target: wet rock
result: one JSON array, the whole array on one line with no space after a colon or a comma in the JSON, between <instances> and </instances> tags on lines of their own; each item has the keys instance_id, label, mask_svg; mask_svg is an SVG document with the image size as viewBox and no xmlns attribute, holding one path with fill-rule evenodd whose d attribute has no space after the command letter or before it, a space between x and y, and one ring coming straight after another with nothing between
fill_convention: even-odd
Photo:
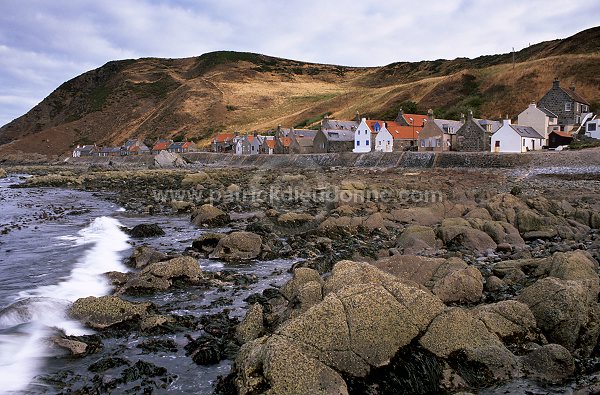
<instances>
[{"instance_id":1,"label":"wet rock","mask_svg":"<svg viewBox=\"0 0 600 395\"><path fill-rule=\"evenodd\" d=\"M185 283L195 283L200 279L202 272L197 260L188 256L182 256L166 261L151 264L143 269L127 282L121 290L121 292L133 293L163 291L171 287L175 281L181 281Z\"/></svg>"},{"instance_id":2,"label":"wet rock","mask_svg":"<svg viewBox=\"0 0 600 395\"><path fill-rule=\"evenodd\" d=\"M485 289L490 292L497 292L505 288L506 287L506 283L501 279L493 275L487 278L485 285Z\"/></svg>"},{"instance_id":3,"label":"wet rock","mask_svg":"<svg viewBox=\"0 0 600 395\"><path fill-rule=\"evenodd\" d=\"M143 268L150 264L158 262L163 261L167 258L167 255L159 251L154 248L147 246L137 246L134 250L131 256L128 261L128 265L134 268L139 269Z\"/></svg>"},{"instance_id":4,"label":"wet rock","mask_svg":"<svg viewBox=\"0 0 600 395\"><path fill-rule=\"evenodd\" d=\"M108 370L116 368L121 366L125 366L129 365L128 360L118 357L106 357L108 358L103 358L90 365L88 368L89 371L96 373L102 373Z\"/></svg>"},{"instance_id":5,"label":"wet rock","mask_svg":"<svg viewBox=\"0 0 600 395\"><path fill-rule=\"evenodd\" d=\"M218 243L215 249L210 255L210 259L220 259L229 262L237 262L246 261L257 258L261 252L262 239L259 235L249 232L242 231L238 232L234 232L221 239Z\"/></svg>"},{"instance_id":6,"label":"wet rock","mask_svg":"<svg viewBox=\"0 0 600 395\"><path fill-rule=\"evenodd\" d=\"M265 332L263 321L263 307L257 303L251 306L248 310L245 317L237 327L235 336L238 341L243 344L253 340L261 336Z\"/></svg>"},{"instance_id":7,"label":"wet rock","mask_svg":"<svg viewBox=\"0 0 600 395\"><path fill-rule=\"evenodd\" d=\"M69 339L57 336L51 339L53 343L62 348L69 351L72 356L78 357L86 355L88 351L88 347L86 343L76 340Z\"/></svg>"},{"instance_id":8,"label":"wet rock","mask_svg":"<svg viewBox=\"0 0 600 395\"><path fill-rule=\"evenodd\" d=\"M219 340L212 336L206 335L192 341L185 346L186 355L190 356L195 363L199 365L212 365L218 363L223 359L222 348Z\"/></svg>"},{"instance_id":9,"label":"wet rock","mask_svg":"<svg viewBox=\"0 0 600 395\"><path fill-rule=\"evenodd\" d=\"M479 388L491 385L500 381L504 381L513 377L517 372L518 364L518 360L509 350L502 346L492 345L475 348L467 348L453 354L450 358L450 365L455 367L461 378L465 379L468 384L474 388Z\"/></svg>"},{"instance_id":10,"label":"wet rock","mask_svg":"<svg viewBox=\"0 0 600 395\"><path fill-rule=\"evenodd\" d=\"M149 315L142 320L140 327L141 331L151 331L164 326L171 323L175 321L172 317L160 315Z\"/></svg>"},{"instance_id":11,"label":"wet rock","mask_svg":"<svg viewBox=\"0 0 600 395\"><path fill-rule=\"evenodd\" d=\"M179 213L184 213L191 212L194 207L194 203L192 202L186 201L182 201L172 200L170 204L172 209L176 212Z\"/></svg>"},{"instance_id":12,"label":"wet rock","mask_svg":"<svg viewBox=\"0 0 600 395\"><path fill-rule=\"evenodd\" d=\"M171 339L148 339L140 343L136 347L141 349L143 353L175 353L178 349L176 343Z\"/></svg>"},{"instance_id":13,"label":"wet rock","mask_svg":"<svg viewBox=\"0 0 600 395\"><path fill-rule=\"evenodd\" d=\"M210 204L204 204L193 212L191 221L195 226L200 227L225 226L231 220L228 214L216 207Z\"/></svg>"},{"instance_id":14,"label":"wet rock","mask_svg":"<svg viewBox=\"0 0 600 395\"><path fill-rule=\"evenodd\" d=\"M161 236L165 235L164 230L157 224L140 224L131 229L126 228L124 229L126 233L135 238L145 238Z\"/></svg>"},{"instance_id":15,"label":"wet rock","mask_svg":"<svg viewBox=\"0 0 600 395\"><path fill-rule=\"evenodd\" d=\"M549 344L538 348L522 358L522 363L523 369L527 376L536 380L553 383L559 383L565 380L574 374L575 370L575 364L574 359L566 348L557 344Z\"/></svg>"},{"instance_id":16,"label":"wet rock","mask_svg":"<svg viewBox=\"0 0 600 395\"><path fill-rule=\"evenodd\" d=\"M151 303L132 303L115 296L104 296L100 297L89 297L76 300L70 310L70 315L76 319L95 329L104 329L112 326L130 321L137 321L147 315L151 307Z\"/></svg>"},{"instance_id":17,"label":"wet rock","mask_svg":"<svg viewBox=\"0 0 600 395\"><path fill-rule=\"evenodd\" d=\"M197 250L206 254L209 254L214 251L220 240L227 235L220 233L204 233L199 237L192 243L192 247Z\"/></svg>"},{"instance_id":18,"label":"wet rock","mask_svg":"<svg viewBox=\"0 0 600 395\"><path fill-rule=\"evenodd\" d=\"M312 222L316 219L311 214L303 213L289 212L279 216L277 219L277 225L288 228L294 228L299 226L303 226Z\"/></svg>"}]
</instances>

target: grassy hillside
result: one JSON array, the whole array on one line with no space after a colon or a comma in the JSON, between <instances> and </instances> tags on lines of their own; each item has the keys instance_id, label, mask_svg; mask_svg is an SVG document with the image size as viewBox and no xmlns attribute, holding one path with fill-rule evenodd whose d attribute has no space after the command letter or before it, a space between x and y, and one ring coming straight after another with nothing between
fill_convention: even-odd
<instances>
[{"instance_id":1,"label":"grassy hillside","mask_svg":"<svg viewBox=\"0 0 600 395\"><path fill-rule=\"evenodd\" d=\"M54 156L69 152L74 145L94 142L107 145L116 145L131 137L140 137L150 141L160 137L182 137L206 142L215 132L264 130L278 126L315 126L326 112L340 118L352 118L356 113L381 118L393 119L400 106L411 106L416 112L434 108L438 117L454 118L472 108L476 115L494 118L517 115L530 102L538 99L548 90L554 77L558 76L564 86L576 85L579 92L597 107L600 102L600 28L593 28L566 39L540 43L515 53L516 64L512 63L512 54L493 55L470 59L441 60L409 63L404 62L376 68L358 68L307 63L248 53L215 52L184 59L161 59L151 58L111 62L66 82L25 115L0 128L0 154L17 150Z\"/></svg>"}]
</instances>

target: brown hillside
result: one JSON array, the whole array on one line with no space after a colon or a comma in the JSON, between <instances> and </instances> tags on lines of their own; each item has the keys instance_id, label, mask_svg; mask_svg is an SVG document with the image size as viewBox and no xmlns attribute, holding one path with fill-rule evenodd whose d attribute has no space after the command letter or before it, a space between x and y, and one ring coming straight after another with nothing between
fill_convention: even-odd
<instances>
[{"instance_id":1,"label":"brown hillside","mask_svg":"<svg viewBox=\"0 0 600 395\"><path fill-rule=\"evenodd\" d=\"M421 111L434 107L438 116L455 117L470 108L478 115L497 119L507 114L514 117L530 102L539 99L551 85L552 79L557 75L565 86L575 84L579 92L597 107L600 99L600 28L593 28L566 39L537 44L515 53L516 65L512 64L512 54L493 55L476 58L393 64L375 68L359 68L313 64L247 53L216 52L185 59L158 59L152 58L111 62L66 82L25 115L0 128L0 154L16 150L53 156L68 153L74 145L93 142L103 145L118 145L128 138L139 137L151 141L159 137L188 138L206 142L216 131L241 131L266 130L281 124L286 126L315 125L327 111L340 118L350 118L358 113L380 117L392 117L404 101L415 101Z\"/></svg>"}]
</instances>

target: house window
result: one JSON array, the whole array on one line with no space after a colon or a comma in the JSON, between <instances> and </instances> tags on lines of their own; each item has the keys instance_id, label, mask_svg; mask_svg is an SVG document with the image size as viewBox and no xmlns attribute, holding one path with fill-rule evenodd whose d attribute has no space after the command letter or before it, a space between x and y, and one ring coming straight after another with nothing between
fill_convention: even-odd
<instances>
[{"instance_id":1,"label":"house window","mask_svg":"<svg viewBox=\"0 0 600 395\"><path fill-rule=\"evenodd\" d=\"M581 110L580 105L579 103L575 103L575 110L576 112L580 112Z\"/></svg>"},{"instance_id":2,"label":"house window","mask_svg":"<svg viewBox=\"0 0 600 395\"><path fill-rule=\"evenodd\" d=\"M565 111L570 112L572 109L572 103L570 102L565 102Z\"/></svg>"},{"instance_id":3,"label":"house window","mask_svg":"<svg viewBox=\"0 0 600 395\"><path fill-rule=\"evenodd\" d=\"M369 145L369 141L367 139L365 142L365 145L369 146L367 145Z\"/></svg>"},{"instance_id":4,"label":"house window","mask_svg":"<svg viewBox=\"0 0 600 395\"><path fill-rule=\"evenodd\" d=\"M596 131L596 124L594 123L588 123L588 127L587 130L590 131Z\"/></svg>"},{"instance_id":5,"label":"house window","mask_svg":"<svg viewBox=\"0 0 600 395\"><path fill-rule=\"evenodd\" d=\"M360 146L360 141L356 141L356 145L359 146Z\"/></svg>"},{"instance_id":6,"label":"house window","mask_svg":"<svg viewBox=\"0 0 600 395\"><path fill-rule=\"evenodd\" d=\"M379 147L381 145L381 141L379 141L378 143Z\"/></svg>"},{"instance_id":7,"label":"house window","mask_svg":"<svg viewBox=\"0 0 600 395\"><path fill-rule=\"evenodd\" d=\"M588 112L588 106L586 105L582 105L582 112Z\"/></svg>"},{"instance_id":8,"label":"house window","mask_svg":"<svg viewBox=\"0 0 600 395\"><path fill-rule=\"evenodd\" d=\"M522 143L523 147L527 146L526 145L526 140L524 139L523 138Z\"/></svg>"}]
</instances>

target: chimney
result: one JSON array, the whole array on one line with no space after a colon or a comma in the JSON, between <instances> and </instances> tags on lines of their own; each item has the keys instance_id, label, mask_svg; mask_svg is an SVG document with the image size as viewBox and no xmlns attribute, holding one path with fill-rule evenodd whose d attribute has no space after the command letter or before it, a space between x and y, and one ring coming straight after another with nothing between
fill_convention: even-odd
<instances>
[{"instance_id":1,"label":"chimney","mask_svg":"<svg viewBox=\"0 0 600 395\"><path fill-rule=\"evenodd\" d=\"M254 131L253 134L254 137L257 137L258 136L258 132L256 131Z\"/></svg>"},{"instance_id":2,"label":"chimney","mask_svg":"<svg viewBox=\"0 0 600 395\"><path fill-rule=\"evenodd\" d=\"M559 77L555 77L555 78L553 82L553 88L559 88L560 86L560 82L558 78Z\"/></svg>"},{"instance_id":3,"label":"chimney","mask_svg":"<svg viewBox=\"0 0 600 395\"><path fill-rule=\"evenodd\" d=\"M469 110L467 116L467 120L469 120L469 121L473 119L473 111L471 110Z\"/></svg>"},{"instance_id":4,"label":"chimney","mask_svg":"<svg viewBox=\"0 0 600 395\"><path fill-rule=\"evenodd\" d=\"M234 134L235 137L238 137L239 135L239 131L235 131Z\"/></svg>"},{"instance_id":5,"label":"chimney","mask_svg":"<svg viewBox=\"0 0 600 395\"><path fill-rule=\"evenodd\" d=\"M575 91L576 87L575 88L575 84L572 84L570 88L572 91Z\"/></svg>"},{"instance_id":6,"label":"chimney","mask_svg":"<svg viewBox=\"0 0 600 395\"><path fill-rule=\"evenodd\" d=\"M358 111L357 110L355 117L355 119L353 119L357 122L360 122L361 121L361 117Z\"/></svg>"},{"instance_id":7,"label":"chimney","mask_svg":"<svg viewBox=\"0 0 600 395\"><path fill-rule=\"evenodd\" d=\"M461 113L460 116L460 122L464 124L465 122L465 117L464 113Z\"/></svg>"},{"instance_id":8,"label":"chimney","mask_svg":"<svg viewBox=\"0 0 600 395\"><path fill-rule=\"evenodd\" d=\"M366 122L366 118L361 118L361 122Z\"/></svg>"},{"instance_id":9,"label":"chimney","mask_svg":"<svg viewBox=\"0 0 600 395\"><path fill-rule=\"evenodd\" d=\"M402 124L403 121L404 123L404 115L403 110L401 107L398 112L397 116L395 120L395 122Z\"/></svg>"},{"instance_id":10,"label":"chimney","mask_svg":"<svg viewBox=\"0 0 600 395\"><path fill-rule=\"evenodd\" d=\"M537 107L535 102L532 102L529 104L529 108L535 108Z\"/></svg>"},{"instance_id":11,"label":"chimney","mask_svg":"<svg viewBox=\"0 0 600 395\"><path fill-rule=\"evenodd\" d=\"M431 120L435 119L434 118L434 114L432 109L429 109L427 115L428 115L428 119Z\"/></svg>"},{"instance_id":12,"label":"chimney","mask_svg":"<svg viewBox=\"0 0 600 395\"><path fill-rule=\"evenodd\" d=\"M502 121L502 126L512 125L511 124L511 120L509 119L505 119L503 120Z\"/></svg>"}]
</instances>

